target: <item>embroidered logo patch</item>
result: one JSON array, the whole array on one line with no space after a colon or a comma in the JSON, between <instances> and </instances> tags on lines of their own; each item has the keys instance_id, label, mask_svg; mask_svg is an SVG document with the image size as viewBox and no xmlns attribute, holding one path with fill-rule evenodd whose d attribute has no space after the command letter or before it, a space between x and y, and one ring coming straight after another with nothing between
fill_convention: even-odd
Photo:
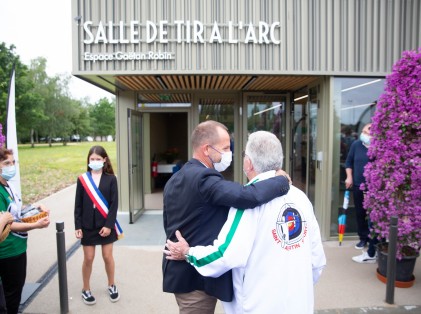
<instances>
[{"instance_id":1,"label":"embroidered logo patch","mask_svg":"<svg viewBox=\"0 0 421 314\"><path fill-rule=\"evenodd\" d=\"M307 234L307 223L304 218L300 210L295 208L295 205L291 203L285 203L280 210L277 220L276 224L276 228L272 230L272 235L276 243L280 244L283 249L287 250L291 250L300 248L301 243L304 243L305 238Z\"/></svg>"}]
</instances>

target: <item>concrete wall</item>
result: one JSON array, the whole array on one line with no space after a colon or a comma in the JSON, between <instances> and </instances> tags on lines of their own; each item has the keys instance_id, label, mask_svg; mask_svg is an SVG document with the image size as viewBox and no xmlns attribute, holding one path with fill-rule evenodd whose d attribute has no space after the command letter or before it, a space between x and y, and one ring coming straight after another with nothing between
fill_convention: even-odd
<instances>
[{"instance_id":1,"label":"concrete wall","mask_svg":"<svg viewBox=\"0 0 421 314\"><path fill-rule=\"evenodd\" d=\"M371 0L367 1L353 0L269 0L240 1L236 0L142 0L80 0L72 1L73 35L73 71L75 75L89 72L96 76L101 73L125 75L174 73L181 74L221 73L288 74L319 74L384 75L390 72L393 64L400 56L402 51L421 47L421 0ZM84 61L84 54L107 54L120 53L129 55L150 52L169 53L172 57L168 60ZM157 38L148 43L147 26L147 20L157 26ZM265 37L260 35L259 22L267 23L260 29L265 33L265 27L273 27L273 32L268 31ZM193 33L203 27L200 37ZM201 22L200 26L192 26L195 21ZM158 27L164 21L162 32ZM177 20L184 21L178 27ZM214 31L216 22L218 32ZM263 43L258 42L261 37ZM87 21L91 23L84 26Z\"/></svg>"}]
</instances>

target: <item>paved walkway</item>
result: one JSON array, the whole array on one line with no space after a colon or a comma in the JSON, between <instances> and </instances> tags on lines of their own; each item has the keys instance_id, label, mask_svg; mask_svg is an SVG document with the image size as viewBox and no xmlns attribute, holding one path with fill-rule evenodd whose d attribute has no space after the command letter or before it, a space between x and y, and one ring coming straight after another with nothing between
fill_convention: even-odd
<instances>
[{"instance_id":1,"label":"paved walkway","mask_svg":"<svg viewBox=\"0 0 421 314\"><path fill-rule=\"evenodd\" d=\"M100 250L97 250L91 281L91 288L98 301L94 306L87 306L81 301L80 292L82 286L81 269L83 252L74 235L73 212L75 189L73 185L41 201L51 209L51 224L48 229L31 231L28 244L28 265L27 284L25 288L24 302L21 307L23 313L60 313L60 299L58 277L56 270L57 253L56 242L56 222L63 221L65 225L66 250L68 251L67 270L67 282L69 313L178 313L178 308L172 294L162 293L161 261L163 245L165 237L162 225L162 211L158 210L147 211L135 224L128 224L128 214L119 214L119 220L125 232L125 238L117 242L114 248L114 254L116 262L116 283L122 296L118 303L109 302L106 288L107 282ZM360 253L353 248L354 241L345 241L340 248L335 240L324 243L327 260L327 266L316 288L316 296L315 307L318 314L324 313L328 314L339 313L345 314L358 313L421 313L421 261L417 263L415 271L416 282L412 288L406 289L396 288L394 297L395 305L385 303L386 286L376 278L376 264L357 264L350 258ZM222 305L218 303L216 314L224 314Z\"/></svg>"}]
</instances>

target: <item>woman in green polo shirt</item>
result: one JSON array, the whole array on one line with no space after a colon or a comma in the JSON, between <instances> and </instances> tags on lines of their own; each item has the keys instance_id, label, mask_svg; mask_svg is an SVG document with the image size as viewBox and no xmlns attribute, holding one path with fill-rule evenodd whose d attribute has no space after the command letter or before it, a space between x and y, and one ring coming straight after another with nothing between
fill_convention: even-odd
<instances>
[{"instance_id":1,"label":"woman in green polo shirt","mask_svg":"<svg viewBox=\"0 0 421 314\"><path fill-rule=\"evenodd\" d=\"M0 212L8 212L12 214L14 219L11 225L11 231L7 237L0 245L0 277L2 281L5 294L7 313L12 314L18 313L22 290L25 282L26 274L27 231L34 229L39 229L48 227L50 221L48 216L44 217L33 223L25 223L21 221L21 217L22 201L20 195L18 195L9 181L16 174L15 162L12 150L6 149L2 147L0 150ZM43 211L49 211L42 205L33 205L39 208Z\"/></svg>"}]
</instances>

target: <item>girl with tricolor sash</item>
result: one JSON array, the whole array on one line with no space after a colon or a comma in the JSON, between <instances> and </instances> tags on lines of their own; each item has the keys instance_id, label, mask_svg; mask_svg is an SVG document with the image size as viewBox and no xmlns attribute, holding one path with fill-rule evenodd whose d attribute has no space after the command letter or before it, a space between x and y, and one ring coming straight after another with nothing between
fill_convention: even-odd
<instances>
[{"instance_id":1,"label":"girl with tricolor sash","mask_svg":"<svg viewBox=\"0 0 421 314\"><path fill-rule=\"evenodd\" d=\"M115 264L113 256L113 243L119 239L122 235L122 231L117 221L118 199L118 193L117 180L107 153L102 146L93 146L89 151L87 159L87 172L79 176L77 183L75 202L75 236L80 239L83 247L84 259L82 266L82 275L83 279L82 298L85 304L92 305L96 303L96 299L92 294L90 286L90 280L95 253L95 249L96 245L101 245L103 258L108 279L108 288L109 298L111 302L117 302L120 297L114 280L115 268Z\"/></svg>"}]
</instances>

